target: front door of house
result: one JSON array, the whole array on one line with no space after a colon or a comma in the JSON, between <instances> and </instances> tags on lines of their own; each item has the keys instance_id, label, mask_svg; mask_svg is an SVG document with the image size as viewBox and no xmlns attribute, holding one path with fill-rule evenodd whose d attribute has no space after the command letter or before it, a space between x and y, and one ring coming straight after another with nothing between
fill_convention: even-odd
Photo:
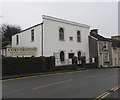
<instances>
[{"instance_id":1,"label":"front door of house","mask_svg":"<svg viewBox=\"0 0 120 100\"><path fill-rule=\"evenodd\" d=\"M74 53L69 53L68 55L69 59L75 58L74 57Z\"/></svg>"}]
</instances>

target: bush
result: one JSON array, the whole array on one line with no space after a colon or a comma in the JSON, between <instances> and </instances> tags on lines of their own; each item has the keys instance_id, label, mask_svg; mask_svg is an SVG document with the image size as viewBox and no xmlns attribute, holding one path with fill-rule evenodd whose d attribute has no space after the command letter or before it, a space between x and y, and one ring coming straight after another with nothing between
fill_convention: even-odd
<instances>
[{"instance_id":1,"label":"bush","mask_svg":"<svg viewBox=\"0 0 120 100\"><path fill-rule=\"evenodd\" d=\"M26 74L37 73L49 71L53 71L52 70L55 65L55 60L54 62L55 58L53 57L6 57L8 58L3 58L2 61L2 75L4 76L15 75Z\"/></svg>"}]
</instances>

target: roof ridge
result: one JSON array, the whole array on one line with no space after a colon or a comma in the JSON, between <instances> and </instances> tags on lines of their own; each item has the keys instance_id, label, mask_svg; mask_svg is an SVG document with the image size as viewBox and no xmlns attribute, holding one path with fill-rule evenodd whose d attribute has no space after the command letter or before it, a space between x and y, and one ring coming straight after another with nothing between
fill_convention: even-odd
<instances>
[{"instance_id":1,"label":"roof ridge","mask_svg":"<svg viewBox=\"0 0 120 100\"><path fill-rule=\"evenodd\" d=\"M62 22L70 24L72 24L83 27L90 28L90 25L78 23L78 22L71 21L64 19L59 18L46 15L42 15L42 18L45 19L54 20L55 21Z\"/></svg>"}]
</instances>

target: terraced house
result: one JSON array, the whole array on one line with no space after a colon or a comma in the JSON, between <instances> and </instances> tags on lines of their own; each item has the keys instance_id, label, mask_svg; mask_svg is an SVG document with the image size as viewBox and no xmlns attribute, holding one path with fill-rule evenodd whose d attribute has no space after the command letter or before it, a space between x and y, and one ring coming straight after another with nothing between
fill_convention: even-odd
<instances>
[{"instance_id":1,"label":"terraced house","mask_svg":"<svg viewBox=\"0 0 120 100\"><path fill-rule=\"evenodd\" d=\"M98 33L98 29L95 29L91 30L89 38L89 44L90 58L91 60L90 61L91 63L93 58L97 58L99 63L99 66L102 67L102 66L105 67L112 67L113 66L112 61L112 51L111 46L112 48L112 43L110 39L104 37L99 34Z\"/></svg>"},{"instance_id":2,"label":"terraced house","mask_svg":"<svg viewBox=\"0 0 120 100\"><path fill-rule=\"evenodd\" d=\"M112 47L112 53L113 57L112 55L112 60L113 66L118 67L116 66L120 66L120 36L113 36L111 37Z\"/></svg>"},{"instance_id":3,"label":"terraced house","mask_svg":"<svg viewBox=\"0 0 120 100\"><path fill-rule=\"evenodd\" d=\"M8 57L9 56L16 57L16 56L21 57L28 57L35 56L33 57L46 56L55 56L56 60L56 65L60 65L71 64L71 59L75 56L79 58L82 56L84 56L86 57L86 61L88 64L89 60L89 47L88 38L90 26L88 25L77 23L75 22L62 19L44 15L41 17L43 18L43 22L41 23L26 29L17 34L13 36L12 37L12 47L7 49L7 50L9 53Z\"/></svg>"}]
</instances>

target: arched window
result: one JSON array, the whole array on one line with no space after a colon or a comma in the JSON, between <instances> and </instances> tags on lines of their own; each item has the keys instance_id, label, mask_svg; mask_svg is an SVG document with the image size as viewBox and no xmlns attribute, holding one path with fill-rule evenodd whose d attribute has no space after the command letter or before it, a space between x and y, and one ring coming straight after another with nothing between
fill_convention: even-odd
<instances>
[{"instance_id":1,"label":"arched window","mask_svg":"<svg viewBox=\"0 0 120 100\"><path fill-rule=\"evenodd\" d=\"M60 53L60 60L62 61L66 60L64 58L64 52L62 50Z\"/></svg>"},{"instance_id":2,"label":"arched window","mask_svg":"<svg viewBox=\"0 0 120 100\"><path fill-rule=\"evenodd\" d=\"M78 55L78 60L80 60L81 56L81 52L79 50Z\"/></svg>"},{"instance_id":3,"label":"arched window","mask_svg":"<svg viewBox=\"0 0 120 100\"><path fill-rule=\"evenodd\" d=\"M59 38L60 40L64 40L64 32L63 28L60 28L59 31Z\"/></svg>"},{"instance_id":4,"label":"arched window","mask_svg":"<svg viewBox=\"0 0 120 100\"><path fill-rule=\"evenodd\" d=\"M80 31L77 31L77 42L81 42L81 40Z\"/></svg>"}]
</instances>

